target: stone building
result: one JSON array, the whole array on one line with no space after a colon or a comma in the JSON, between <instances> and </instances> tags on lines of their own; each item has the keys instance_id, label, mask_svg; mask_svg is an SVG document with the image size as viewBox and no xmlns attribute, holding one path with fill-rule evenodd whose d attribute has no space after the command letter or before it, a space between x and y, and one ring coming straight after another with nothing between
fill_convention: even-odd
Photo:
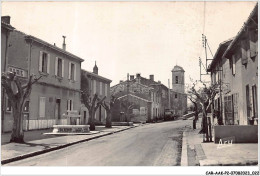
<instances>
[{"instance_id":1,"label":"stone building","mask_svg":"<svg viewBox=\"0 0 260 176\"><path fill-rule=\"evenodd\" d=\"M90 96L91 94L90 98L94 98L93 97L96 93L100 99L101 98L102 99L105 95L106 97L107 98L103 101L106 101L108 105L110 101L110 83L112 82L111 80L106 78L99 75L98 74L98 68L95 62L95 66L93 68L93 72L89 72L84 70L81 70L81 90L89 90ZM103 124L105 123L105 120L107 115L105 110L103 106L100 106L96 112L95 115L95 120ZM82 124L86 124L88 123L89 115L88 110L82 103L81 113L82 117L81 122Z\"/></svg>"},{"instance_id":2,"label":"stone building","mask_svg":"<svg viewBox=\"0 0 260 176\"><path fill-rule=\"evenodd\" d=\"M170 109L174 110L175 115L180 116L187 113L187 96L185 92L185 80L184 73L185 73L184 69L180 66L176 65L172 70L172 88L170 92Z\"/></svg>"},{"instance_id":3,"label":"stone building","mask_svg":"<svg viewBox=\"0 0 260 176\"><path fill-rule=\"evenodd\" d=\"M213 108L220 112L220 117L225 125L242 125L257 124L258 118L257 85L258 87L258 10L258 5L256 5L244 25L238 33L233 39L221 43L214 57L214 59L208 69L211 73L211 78L212 84L219 83L219 92L215 99Z\"/></svg>"},{"instance_id":4,"label":"stone building","mask_svg":"<svg viewBox=\"0 0 260 176\"><path fill-rule=\"evenodd\" d=\"M141 83L141 80L149 82L146 78L142 78L140 74L137 74L135 79L133 75L130 76L130 80L126 81L120 81L120 83L114 86L110 89L112 95L118 98L118 99L113 107L112 112L112 121L131 121L135 122L146 121L153 121L160 116L160 110L159 108L161 103L161 99L157 90L151 86L148 86ZM129 117L126 116L128 108Z\"/></svg>"},{"instance_id":5,"label":"stone building","mask_svg":"<svg viewBox=\"0 0 260 176\"><path fill-rule=\"evenodd\" d=\"M80 108L80 76L81 64L84 60L66 51L65 37L63 43L63 48L58 47L33 36L24 33L17 30L10 33L9 40L8 58L6 61L6 71L16 72L16 75L26 80L30 75L43 76L38 82L33 85L30 97L25 104L24 111L24 130L28 130L49 128L56 124L68 124L72 122L66 116L67 112L74 110L78 115ZM13 123L12 110L7 98L5 101L5 111L3 121L3 131L10 131Z\"/></svg>"}]
</instances>

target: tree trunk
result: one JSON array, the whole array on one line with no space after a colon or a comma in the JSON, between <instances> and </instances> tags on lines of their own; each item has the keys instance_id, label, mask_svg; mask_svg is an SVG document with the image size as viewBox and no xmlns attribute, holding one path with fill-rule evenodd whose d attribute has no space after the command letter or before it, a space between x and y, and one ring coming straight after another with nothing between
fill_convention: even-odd
<instances>
[{"instance_id":1,"label":"tree trunk","mask_svg":"<svg viewBox=\"0 0 260 176\"><path fill-rule=\"evenodd\" d=\"M95 114L93 110L92 110L90 111L89 112L89 117L90 115L89 119L90 131L94 131L95 130L94 117Z\"/></svg>"},{"instance_id":2,"label":"tree trunk","mask_svg":"<svg viewBox=\"0 0 260 176\"><path fill-rule=\"evenodd\" d=\"M111 128L112 127L111 120L111 111L110 110L106 110L107 114L106 121L106 126L105 124L106 128Z\"/></svg>"},{"instance_id":3,"label":"tree trunk","mask_svg":"<svg viewBox=\"0 0 260 176\"><path fill-rule=\"evenodd\" d=\"M20 104L18 103L20 101L15 102L15 107L13 107L13 125L11 137L10 142L20 143L24 143L24 137L23 126L23 122L22 109Z\"/></svg>"}]
</instances>

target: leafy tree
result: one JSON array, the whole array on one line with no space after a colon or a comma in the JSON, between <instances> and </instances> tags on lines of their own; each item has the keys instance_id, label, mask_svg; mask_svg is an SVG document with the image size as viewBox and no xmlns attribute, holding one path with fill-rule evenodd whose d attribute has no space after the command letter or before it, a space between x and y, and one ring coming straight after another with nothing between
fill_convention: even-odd
<instances>
[{"instance_id":1,"label":"leafy tree","mask_svg":"<svg viewBox=\"0 0 260 176\"><path fill-rule=\"evenodd\" d=\"M1 79L1 83L10 101L12 109L13 117L13 125L11 137L10 142L23 143L24 143L23 121L23 116L22 112L24 107L25 101L29 96L31 92L32 86L35 83L43 76L36 77L35 75L30 75L29 79L26 83L22 85L21 80L22 79L15 75L17 74L12 72L8 72L6 73L2 73Z\"/></svg>"}]
</instances>

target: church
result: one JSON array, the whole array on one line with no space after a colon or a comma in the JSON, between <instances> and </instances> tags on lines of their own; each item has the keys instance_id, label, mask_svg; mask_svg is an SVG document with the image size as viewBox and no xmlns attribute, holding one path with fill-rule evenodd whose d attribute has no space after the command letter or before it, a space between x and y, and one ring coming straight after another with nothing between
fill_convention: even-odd
<instances>
[{"instance_id":1,"label":"church","mask_svg":"<svg viewBox=\"0 0 260 176\"><path fill-rule=\"evenodd\" d=\"M174 110L174 114L180 116L181 116L187 113L187 95L185 92L185 80L184 73L185 73L184 69L180 66L176 65L172 70L172 89L170 89L170 96L169 105L170 109Z\"/></svg>"}]
</instances>

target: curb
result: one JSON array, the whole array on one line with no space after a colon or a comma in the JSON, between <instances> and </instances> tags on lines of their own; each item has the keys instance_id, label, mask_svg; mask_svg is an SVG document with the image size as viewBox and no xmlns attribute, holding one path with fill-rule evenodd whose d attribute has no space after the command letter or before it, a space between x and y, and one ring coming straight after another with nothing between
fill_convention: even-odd
<instances>
[{"instance_id":1,"label":"curb","mask_svg":"<svg viewBox=\"0 0 260 176\"><path fill-rule=\"evenodd\" d=\"M199 161L200 166L253 166L258 165L258 161L257 159L247 160L234 160L232 161L233 163L214 160L206 159L202 160Z\"/></svg>"},{"instance_id":2,"label":"curb","mask_svg":"<svg viewBox=\"0 0 260 176\"><path fill-rule=\"evenodd\" d=\"M30 153L29 153L22 155L7 159L1 161L1 163L2 165L7 164L12 162L17 161L31 157L38 155L39 155L53 151L64 148L80 143L88 141L99 138L110 135L116 133L117 133L133 128L135 128L135 126L130 126L130 127L116 131L112 132L108 132L108 133L97 136L92 137L87 139L85 139L70 143L47 149L34 152Z\"/></svg>"},{"instance_id":3,"label":"curb","mask_svg":"<svg viewBox=\"0 0 260 176\"><path fill-rule=\"evenodd\" d=\"M187 142L186 131L183 132L182 144L182 148L181 161L181 166L188 166L188 159L187 146Z\"/></svg>"}]
</instances>

